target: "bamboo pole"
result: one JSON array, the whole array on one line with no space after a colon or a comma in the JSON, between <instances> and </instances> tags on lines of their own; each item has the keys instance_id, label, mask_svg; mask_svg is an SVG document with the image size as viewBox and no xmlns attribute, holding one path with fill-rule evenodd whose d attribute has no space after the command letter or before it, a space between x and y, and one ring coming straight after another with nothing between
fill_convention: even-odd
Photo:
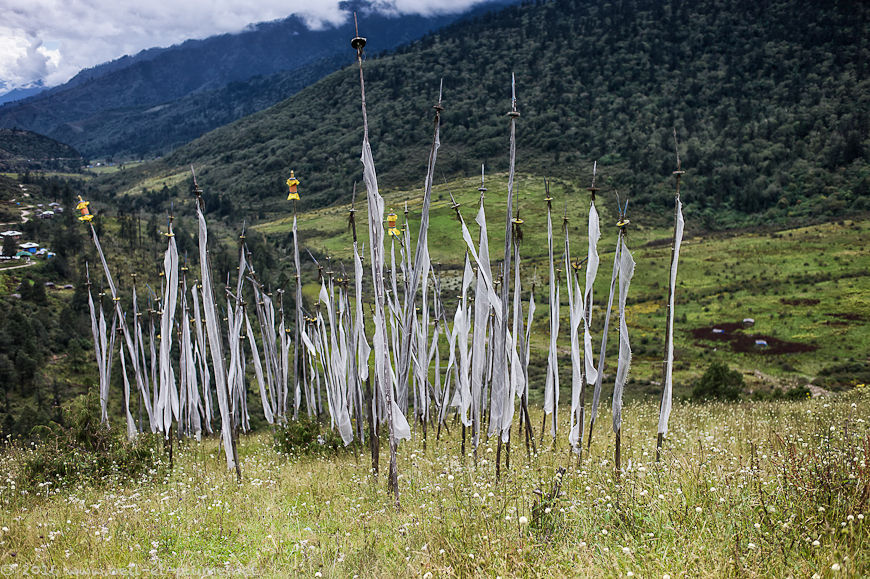
<instances>
[{"instance_id":1,"label":"bamboo pole","mask_svg":"<svg viewBox=\"0 0 870 579\"><path fill-rule=\"evenodd\" d=\"M680 192L681 176L686 173L681 168L676 131L674 128L674 139L676 158L676 169L673 173L675 180L674 227L671 248L671 257L669 271L669 289L667 305L665 342L662 384L663 389L660 407L660 422L657 434L656 449L656 462L660 462L664 438L664 431L662 423L667 421L667 417L662 416L666 411L665 406L670 404L670 394L668 381L672 379L672 368L673 358L672 349L674 312L672 306L675 290L675 279L672 273L677 263L678 256L677 251L678 235L682 235L682 231L678 232L679 220L681 216L680 203Z\"/></svg>"},{"instance_id":2,"label":"bamboo pole","mask_svg":"<svg viewBox=\"0 0 870 579\"><path fill-rule=\"evenodd\" d=\"M392 385L387 381L389 372L384 370L384 360L378 361L377 348L382 347L381 357L386 356L389 349L384 312L385 301L383 275L379 258L383 247L377 248L378 243L374 237L369 241L372 254L373 283L375 291L375 322L379 327L383 344L376 346L376 379L383 379L388 382L382 385L385 397L388 427L389 428L390 462L388 481L388 487L395 497L395 504L397 509L401 508L398 483L397 446L393 416ZM366 40L357 33L356 14L354 14L356 35L351 41L351 46L356 50L360 77L361 102L364 128L363 153L364 162L371 162L366 106L362 55ZM369 203L369 217L370 231L374 231L375 225L373 212L377 209L372 204L373 199L379 198L376 188L376 182L370 183L374 178L374 167L365 166ZM375 224L380 228L380 223ZM381 370L383 375L378 374Z\"/></svg>"},{"instance_id":3,"label":"bamboo pole","mask_svg":"<svg viewBox=\"0 0 870 579\"><path fill-rule=\"evenodd\" d=\"M586 370L586 343L584 337L584 362L583 379L581 383L579 409L579 422L580 426L578 452L578 466L580 465L583 455L583 433L585 425L585 401L588 382L588 376ZM588 296L584 294L584 311L585 317L584 321L585 325L584 332L590 332L592 304L592 289L590 285L588 288L584 288L584 292L588 292ZM595 206L596 193L598 189L595 185L595 180L597 172L597 160L593 166L593 173L590 187L586 189L590 192L590 219ZM593 264L589 263L592 255L588 253L586 262L587 268L587 279L588 279L590 268ZM596 262L592 282L597 274L597 238L595 244L595 252ZM591 237L593 232L587 229L587 235ZM592 243L590 238L590 252L592 248ZM591 422L590 424L590 440L591 438Z\"/></svg>"},{"instance_id":4,"label":"bamboo pole","mask_svg":"<svg viewBox=\"0 0 870 579\"><path fill-rule=\"evenodd\" d=\"M502 314L500 324L496 319L494 327L495 333L493 345L493 367L494 378L493 393L502 397L495 433L498 437L498 446L496 472L496 480L499 480L501 448L503 441L504 417L506 404L513 404L513 394L507 370L506 342L508 329L508 321L513 235L513 205L516 147L515 135L516 121L520 114L517 109L517 103L515 85L515 77L512 72L511 81L511 108L507 115L509 119L509 169L505 221L505 234L504 257L502 269L501 296ZM497 394L494 389L495 385L500 388Z\"/></svg>"},{"instance_id":5,"label":"bamboo pole","mask_svg":"<svg viewBox=\"0 0 870 579\"><path fill-rule=\"evenodd\" d=\"M219 393L218 398L222 420L221 427L225 434L222 439L230 445L229 454L236 472L237 481L241 482L241 473L236 445L236 427L233 413L230 411L231 405L224 366L224 359L222 349L222 339L219 326L215 327L217 321L214 315L215 303L211 273L212 269L210 255L206 247L200 247L200 255L206 258L201 262L203 294L203 304L211 323L206 322L215 375L216 387ZM205 226L204 215L204 202L202 198L202 189L198 186L193 168L191 166L198 216L201 222L201 229ZM205 241L200 237L200 242Z\"/></svg>"},{"instance_id":6,"label":"bamboo pole","mask_svg":"<svg viewBox=\"0 0 870 579\"><path fill-rule=\"evenodd\" d=\"M624 308L622 285L624 276L628 275L629 282L633 271L633 261L631 271L625 271L620 262L619 274L620 296L619 300L620 320L620 358L617 365L616 382L613 398L613 428L615 435L615 464L617 480L620 475L621 469L621 432L622 418L621 414L622 400L622 390L624 383L620 383L620 372L621 366L624 362L621 358L622 351ZM618 261L622 260L623 250L628 250L625 246L626 227L629 223L627 216L628 199L624 206L619 209L620 219L617 224L619 228L618 245ZM629 364L631 353L629 348L628 353ZM627 294L628 286L626 285L625 289ZM622 380L626 380L624 374Z\"/></svg>"}]
</instances>

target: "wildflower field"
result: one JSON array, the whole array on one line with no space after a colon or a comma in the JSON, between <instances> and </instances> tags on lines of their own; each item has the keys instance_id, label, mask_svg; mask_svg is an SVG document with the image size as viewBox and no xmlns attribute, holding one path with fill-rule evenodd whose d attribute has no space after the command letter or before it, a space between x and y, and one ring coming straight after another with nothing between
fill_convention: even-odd
<instances>
[{"instance_id":1,"label":"wildflower field","mask_svg":"<svg viewBox=\"0 0 870 579\"><path fill-rule=\"evenodd\" d=\"M863 386L845 393L794 402L676 403L661 461L655 461L655 427L659 407L653 400L631 402L624 408L622 473L615 473L609 411L605 407L595 430L590 456L579 462L560 437L554 450L551 439L540 442L540 416L534 416L537 452L528 454L521 438L514 436L508 469L495 479L495 439L486 440L474 454L460 455L461 428L453 425L436 441L431 429L425 450L420 432L399 447L400 509L386 489L387 449L382 444L381 478L371 476L369 451L356 446L336 452L278 453L268 432L240 437L241 482L228 470L216 440L175 442L172 467L162 441L152 446L153 468L127 476L110 467L102 477L36 480L28 469L43 443L8 443L0 456L4 475L0 488L0 568L4 575L102 573L176 575L232 574L361 577L402 576L634 576L638 577L729 576L800 577L863 576L870 573L870 471L867 461L870 450L870 392Z\"/></svg>"}]
</instances>

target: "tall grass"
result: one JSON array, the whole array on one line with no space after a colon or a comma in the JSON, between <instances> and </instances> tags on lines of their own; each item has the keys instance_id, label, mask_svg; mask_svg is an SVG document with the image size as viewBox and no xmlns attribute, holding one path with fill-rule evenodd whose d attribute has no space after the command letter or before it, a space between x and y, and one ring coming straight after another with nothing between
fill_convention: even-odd
<instances>
[{"instance_id":1,"label":"tall grass","mask_svg":"<svg viewBox=\"0 0 870 579\"><path fill-rule=\"evenodd\" d=\"M242 437L239 449L243 475L241 484L226 469L215 440L178 444L172 472L163 464L143 476L42 486L35 480L23 491L20 480L29 450L9 443L0 458L4 479L0 485L0 563L3 571L18 575L33 567L67 573L84 570L166 574L220 572L264 575L381 576L724 576L805 577L870 574L870 473L868 469L870 394L863 387L843 395L802 401L676 404L662 462L654 462L657 403L632 401L624 409L622 474L614 476L612 436L604 425L597 430L590 457L580 464L563 448L545 448L529 458L518 436L511 448L511 466L495 484L495 439L484 442L477 461L459 455L459 429L453 428L424 452L420 435L400 446L399 461L403 510L396 512L383 479L372 479L365 449L328 456L276 454L269 434Z\"/></svg>"}]
</instances>

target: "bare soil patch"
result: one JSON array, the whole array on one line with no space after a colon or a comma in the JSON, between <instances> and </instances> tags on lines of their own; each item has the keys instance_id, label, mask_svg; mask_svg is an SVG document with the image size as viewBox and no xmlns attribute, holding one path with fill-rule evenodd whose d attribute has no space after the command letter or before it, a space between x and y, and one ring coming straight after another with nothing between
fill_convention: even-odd
<instances>
[{"instance_id":1,"label":"bare soil patch","mask_svg":"<svg viewBox=\"0 0 870 579\"><path fill-rule=\"evenodd\" d=\"M781 298L780 302L786 305L801 306L811 306L819 304L821 300L814 298Z\"/></svg>"},{"instance_id":2,"label":"bare soil patch","mask_svg":"<svg viewBox=\"0 0 870 579\"><path fill-rule=\"evenodd\" d=\"M773 336L758 333L748 334L743 332L744 327L742 322L730 322L697 328L691 330L693 337L700 340L723 342L729 343L733 351L741 353L755 353L767 355L776 355L793 353L810 352L817 350L818 345L783 340ZM768 345L764 346L756 345L758 340L763 340Z\"/></svg>"}]
</instances>

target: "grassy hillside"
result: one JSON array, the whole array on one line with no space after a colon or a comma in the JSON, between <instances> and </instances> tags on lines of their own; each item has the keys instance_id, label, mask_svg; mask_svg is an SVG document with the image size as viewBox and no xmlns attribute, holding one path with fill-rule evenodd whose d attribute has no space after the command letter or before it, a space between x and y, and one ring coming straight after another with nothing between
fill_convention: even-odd
<instances>
[{"instance_id":1,"label":"grassy hillside","mask_svg":"<svg viewBox=\"0 0 870 579\"><path fill-rule=\"evenodd\" d=\"M676 382L683 395L712 361L724 361L741 370L752 389L767 391L774 386L801 384L851 365L860 369L851 375L858 382L867 371L866 351L870 351L870 302L866 290L870 285L870 253L862 249L870 243L870 220L848 220L792 229L770 228L707 234L694 212L686 211L687 234L681 254L676 297ZM651 224L630 212L628 242L637 264L628 300L628 322L633 352L632 376L634 393L658 393L661 373L672 225L666 223L672 216L661 216ZM537 274L533 375L542 374L546 365L548 276L544 184L541 178L521 176L516 180L518 205L523 218L522 275L526 293ZM429 236L430 252L444 282L444 301L455 309L464 251L460 228L450 207L450 193L462 204L461 211L475 238L479 180L471 178L434 187ZM300 244L319 258L332 257L336 271L351 270L351 237L347 227L348 205L306 212L299 221ZM561 227L566 207L573 258L586 257L588 194L571 182L555 181L551 187L557 259L561 259L564 243ZM594 291L593 330L598 341L602 327L617 233L614 193L599 193L597 206L601 215L600 267ZM491 259L498 263L503 252L506 175L488 178L486 202ZM282 261L289 269L292 256L291 216L254 227L284 251ZM388 192L385 203L400 215L407 200L412 238L417 239L422 192ZM567 347L567 304L561 304L564 368L571 367ZM745 318L755 318L755 327L713 334L712 328L741 322ZM357 203L360 242L367 245L365 203ZM769 341L768 349L754 348L755 338ZM615 360L616 338L610 339L610 360ZM309 301L316 300L316 287L310 286ZM848 371L836 387L848 386ZM567 300L563 280L562 301Z\"/></svg>"},{"instance_id":2,"label":"grassy hillside","mask_svg":"<svg viewBox=\"0 0 870 579\"><path fill-rule=\"evenodd\" d=\"M445 107L438 177L473 176L483 160L495 171L506 169L510 75L515 72L521 117L517 128L518 167L523 172L569 178L584 174L596 158L611 176L611 186L632 195L636 206L656 212L667 206L668 177L674 164L672 129L679 133L684 167L688 168L686 204L707 227L754 221L798 219L866 210L868 195L868 147L867 6L859 3L829 3L811 7L794 0L781 0L763 5L739 0L684 2L558 0L508 8L490 17L454 25L413 44L394 55L366 60L367 96L374 155L384 187L406 187L422 182L431 134L431 107L443 78ZM358 159L361 134L358 75L352 66L328 77L278 105L207 134L163 160L105 182L108 194L137 187L138 181L174 175L194 163L207 187L232 196L247 213L282 211L281 192L289 169L296 169L308 202L318 207L346 198L361 172Z\"/></svg>"}]
</instances>

